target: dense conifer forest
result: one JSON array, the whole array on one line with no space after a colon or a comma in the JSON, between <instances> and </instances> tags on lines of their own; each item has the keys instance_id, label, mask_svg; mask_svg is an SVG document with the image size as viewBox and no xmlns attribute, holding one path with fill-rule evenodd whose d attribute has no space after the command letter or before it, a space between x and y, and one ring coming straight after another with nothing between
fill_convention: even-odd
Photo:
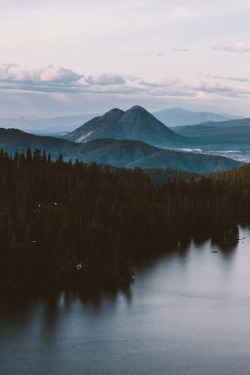
<instances>
[{"instance_id":1,"label":"dense conifer forest","mask_svg":"<svg viewBox=\"0 0 250 375\"><path fill-rule=\"evenodd\" d=\"M237 223L250 217L250 165L244 165L234 170L200 178L191 177L188 181L181 177L168 178L164 183L152 183L149 176L143 174L139 168L111 170L109 166L91 164L64 162L62 155L54 163L49 155L36 149L33 155L29 148L26 153L18 153L12 158L1 149L0 156L0 284L5 287L40 286L80 286L84 288L96 288L102 286L112 286L130 282L134 257L152 254L159 248L167 250L178 243L185 243L193 239L206 239L210 237L215 241L237 241Z\"/></svg>"}]
</instances>

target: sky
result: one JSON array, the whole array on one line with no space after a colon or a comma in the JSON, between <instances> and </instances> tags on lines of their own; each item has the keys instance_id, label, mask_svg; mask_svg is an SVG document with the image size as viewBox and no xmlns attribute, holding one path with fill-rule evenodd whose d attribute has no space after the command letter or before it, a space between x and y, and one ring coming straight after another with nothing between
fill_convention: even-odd
<instances>
[{"instance_id":1,"label":"sky","mask_svg":"<svg viewBox=\"0 0 250 375\"><path fill-rule=\"evenodd\" d=\"M176 0L60 0L0 0L0 118L12 118L23 116L36 117L40 118L93 113L102 113L116 107L126 110L135 104L144 106L149 112L176 107L197 111L206 111L250 117L250 0L184 0L180 1Z\"/></svg>"}]
</instances>

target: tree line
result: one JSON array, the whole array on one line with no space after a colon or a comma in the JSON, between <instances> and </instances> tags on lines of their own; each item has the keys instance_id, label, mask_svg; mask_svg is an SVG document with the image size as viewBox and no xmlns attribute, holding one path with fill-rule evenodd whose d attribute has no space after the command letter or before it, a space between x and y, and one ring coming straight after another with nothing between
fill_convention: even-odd
<instances>
[{"instance_id":1,"label":"tree line","mask_svg":"<svg viewBox=\"0 0 250 375\"><path fill-rule=\"evenodd\" d=\"M157 248L168 249L180 243L186 243L193 239L204 239L211 238L215 241L237 241L237 223L250 217L249 195L250 191L250 165L244 165L234 170L200 178L190 178L188 181L181 177L168 178L164 183L153 183L139 168L114 170L107 166L98 165L94 163L86 164L77 160L73 165L71 161L64 162L61 154L54 163L49 154L36 149L33 154L29 148L26 152L17 153L12 157L1 149L0 155L0 284L5 287L38 286L79 286L89 288L115 285L129 282L132 274L134 257L142 257L155 252Z\"/></svg>"}]
</instances>

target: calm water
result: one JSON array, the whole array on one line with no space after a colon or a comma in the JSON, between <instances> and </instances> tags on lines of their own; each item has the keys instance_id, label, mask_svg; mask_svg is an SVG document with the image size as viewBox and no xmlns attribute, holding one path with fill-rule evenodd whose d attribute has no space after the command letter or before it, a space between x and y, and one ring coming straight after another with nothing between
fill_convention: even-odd
<instances>
[{"instance_id":1,"label":"calm water","mask_svg":"<svg viewBox=\"0 0 250 375\"><path fill-rule=\"evenodd\" d=\"M78 292L41 292L35 295L17 292L1 296L0 321L0 375L62 375L66 374L73 375L155 374L208 375L242 375L250 374L250 230L241 228L240 235L242 239L235 248L223 250L217 247L212 248L210 242L197 245L192 243L187 249L179 249L171 255L162 256L155 261L149 261L137 267L135 283L127 290L89 297ZM212 253L216 248L219 253Z\"/></svg>"}]
</instances>

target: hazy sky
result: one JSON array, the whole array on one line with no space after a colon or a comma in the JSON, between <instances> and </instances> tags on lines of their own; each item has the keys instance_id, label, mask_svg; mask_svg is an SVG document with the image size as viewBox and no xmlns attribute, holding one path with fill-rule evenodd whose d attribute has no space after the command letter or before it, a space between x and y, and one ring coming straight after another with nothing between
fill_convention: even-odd
<instances>
[{"instance_id":1,"label":"hazy sky","mask_svg":"<svg viewBox=\"0 0 250 375\"><path fill-rule=\"evenodd\" d=\"M55 0L0 0L0 117L33 116L43 117L87 113L100 113L115 107L126 109L135 104L144 105L149 111L180 106L192 110L202 110L241 115L250 116L250 0L185 0L180 1L176 0Z\"/></svg>"}]
</instances>

